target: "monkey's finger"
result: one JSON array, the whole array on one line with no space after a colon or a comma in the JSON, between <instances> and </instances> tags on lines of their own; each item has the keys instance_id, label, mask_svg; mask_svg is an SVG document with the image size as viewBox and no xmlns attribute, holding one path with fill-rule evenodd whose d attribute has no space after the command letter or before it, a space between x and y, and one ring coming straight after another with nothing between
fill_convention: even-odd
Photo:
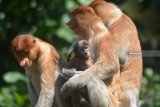
<instances>
[{"instance_id":1,"label":"monkey's finger","mask_svg":"<svg viewBox=\"0 0 160 107\"><path fill-rule=\"evenodd\" d=\"M21 60L20 65L22 68L25 64L25 62L23 61L22 62Z\"/></svg>"}]
</instances>

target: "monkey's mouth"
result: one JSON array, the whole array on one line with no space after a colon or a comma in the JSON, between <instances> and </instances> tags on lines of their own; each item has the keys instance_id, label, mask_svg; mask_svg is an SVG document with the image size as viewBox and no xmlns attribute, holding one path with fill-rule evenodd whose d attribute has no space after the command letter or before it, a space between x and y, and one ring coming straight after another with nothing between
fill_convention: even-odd
<instances>
[{"instance_id":1,"label":"monkey's mouth","mask_svg":"<svg viewBox=\"0 0 160 107\"><path fill-rule=\"evenodd\" d=\"M68 25L70 29L74 30L75 28L75 26L73 25Z\"/></svg>"},{"instance_id":2,"label":"monkey's mouth","mask_svg":"<svg viewBox=\"0 0 160 107\"><path fill-rule=\"evenodd\" d=\"M85 59L86 58L90 58L91 56L90 51L89 53L89 49L85 49L84 52Z\"/></svg>"},{"instance_id":3,"label":"monkey's mouth","mask_svg":"<svg viewBox=\"0 0 160 107\"><path fill-rule=\"evenodd\" d=\"M69 28L73 30L77 27L73 20L72 19L66 23L69 27ZM73 23L74 23L74 24L73 25Z\"/></svg>"}]
</instances>

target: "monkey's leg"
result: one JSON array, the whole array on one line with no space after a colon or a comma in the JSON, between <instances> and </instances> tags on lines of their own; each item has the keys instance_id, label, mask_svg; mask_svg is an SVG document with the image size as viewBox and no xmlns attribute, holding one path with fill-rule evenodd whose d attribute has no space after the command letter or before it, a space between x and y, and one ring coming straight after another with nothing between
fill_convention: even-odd
<instances>
[{"instance_id":1,"label":"monkey's leg","mask_svg":"<svg viewBox=\"0 0 160 107\"><path fill-rule=\"evenodd\" d=\"M38 96L36 92L30 79L29 78L28 88L30 101L32 106L33 107L35 106L38 100Z\"/></svg>"},{"instance_id":2,"label":"monkey's leg","mask_svg":"<svg viewBox=\"0 0 160 107\"><path fill-rule=\"evenodd\" d=\"M139 95L139 91L136 89L128 89L130 90L126 90L122 92L121 104L120 107L138 107Z\"/></svg>"},{"instance_id":3,"label":"monkey's leg","mask_svg":"<svg viewBox=\"0 0 160 107\"><path fill-rule=\"evenodd\" d=\"M89 103L81 93L79 90L74 91L71 95L71 99L72 105L74 107L91 107L91 103L90 105Z\"/></svg>"},{"instance_id":4,"label":"monkey's leg","mask_svg":"<svg viewBox=\"0 0 160 107\"><path fill-rule=\"evenodd\" d=\"M103 82L103 81L98 78L94 77L92 77L92 80L88 82L87 86L88 90L89 97L92 107L119 107L119 105L118 105L119 103L117 99L116 101L116 99L112 93L108 91L107 87Z\"/></svg>"},{"instance_id":5,"label":"monkey's leg","mask_svg":"<svg viewBox=\"0 0 160 107\"><path fill-rule=\"evenodd\" d=\"M67 107L71 107L70 102L66 102L69 100L67 99L65 99L61 96L60 91L60 90L62 86L66 81L61 75L59 75L56 80L55 85L55 103L57 104L53 104L53 106L54 107L55 107L54 105L58 105L56 107Z\"/></svg>"}]
</instances>

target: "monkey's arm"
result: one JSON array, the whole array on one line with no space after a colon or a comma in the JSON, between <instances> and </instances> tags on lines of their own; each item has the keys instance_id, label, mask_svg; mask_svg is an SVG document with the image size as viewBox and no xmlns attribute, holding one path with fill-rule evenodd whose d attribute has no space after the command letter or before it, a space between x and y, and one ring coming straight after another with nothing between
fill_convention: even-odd
<instances>
[{"instance_id":1,"label":"monkey's arm","mask_svg":"<svg viewBox=\"0 0 160 107\"><path fill-rule=\"evenodd\" d=\"M51 60L48 61L44 61L43 64L45 64L41 67L43 67L42 70L41 75L40 79L41 77L40 84L41 82L40 86L41 84L41 90L39 96L38 101L36 105L36 107L51 107L53 102L55 91L54 82L55 84L55 71L54 71L56 68L55 64L54 66Z\"/></svg>"},{"instance_id":2,"label":"monkey's arm","mask_svg":"<svg viewBox=\"0 0 160 107\"><path fill-rule=\"evenodd\" d=\"M76 69L74 68L69 69L63 68L62 70L62 74L63 78L67 80L75 75L82 73L84 71L76 71Z\"/></svg>"},{"instance_id":3,"label":"monkey's arm","mask_svg":"<svg viewBox=\"0 0 160 107\"><path fill-rule=\"evenodd\" d=\"M38 96L36 92L30 79L29 78L28 88L30 100L32 107L34 107L36 105L38 98Z\"/></svg>"},{"instance_id":4,"label":"monkey's arm","mask_svg":"<svg viewBox=\"0 0 160 107\"><path fill-rule=\"evenodd\" d=\"M96 62L89 68L81 73L77 75L76 75L68 80L63 86L61 90L61 94L65 97L66 97L76 89L81 88L87 85L87 84L91 79L93 77L97 77L101 79L102 80L112 77L117 71L118 73L119 65L118 54L116 49L115 50L115 45L114 45L110 42L106 41L104 42L102 41L99 47L99 50L96 51L99 52L98 55ZM69 69L63 69L67 72L68 72ZM106 43L110 43L111 44L106 44ZM116 46L117 50L118 48ZM63 72L65 72L64 70Z\"/></svg>"}]
</instances>

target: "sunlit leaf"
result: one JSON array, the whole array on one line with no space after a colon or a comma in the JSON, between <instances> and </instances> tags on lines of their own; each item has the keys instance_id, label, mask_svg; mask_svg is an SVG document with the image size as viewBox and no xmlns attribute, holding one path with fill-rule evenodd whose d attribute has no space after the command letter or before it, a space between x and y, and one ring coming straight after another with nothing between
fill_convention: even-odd
<instances>
[{"instance_id":1,"label":"sunlit leaf","mask_svg":"<svg viewBox=\"0 0 160 107\"><path fill-rule=\"evenodd\" d=\"M93 0L78 0L82 5L86 5L90 4Z\"/></svg>"},{"instance_id":2,"label":"sunlit leaf","mask_svg":"<svg viewBox=\"0 0 160 107\"><path fill-rule=\"evenodd\" d=\"M78 6L76 3L71 0L68 0L68 2L66 2L66 8L70 11L76 7L77 6Z\"/></svg>"},{"instance_id":3,"label":"sunlit leaf","mask_svg":"<svg viewBox=\"0 0 160 107\"><path fill-rule=\"evenodd\" d=\"M14 72L8 72L5 74L4 74L3 78L5 82L10 83L15 83L19 80L25 80L25 79L24 75L21 74L17 72L12 71Z\"/></svg>"},{"instance_id":4,"label":"sunlit leaf","mask_svg":"<svg viewBox=\"0 0 160 107\"><path fill-rule=\"evenodd\" d=\"M56 21L51 19L46 19L45 21L45 25L48 27L52 27L56 25Z\"/></svg>"},{"instance_id":5,"label":"sunlit leaf","mask_svg":"<svg viewBox=\"0 0 160 107\"><path fill-rule=\"evenodd\" d=\"M13 93L16 99L16 101L18 104L18 105L22 106L23 105L25 100L24 96L21 95L16 92Z\"/></svg>"},{"instance_id":6,"label":"sunlit leaf","mask_svg":"<svg viewBox=\"0 0 160 107\"><path fill-rule=\"evenodd\" d=\"M59 37L63 39L64 39L69 42L73 42L74 38L75 40L75 35L72 34L70 30L66 27L64 27L59 29L58 29L57 33L58 37Z\"/></svg>"},{"instance_id":7,"label":"sunlit leaf","mask_svg":"<svg viewBox=\"0 0 160 107\"><path fill-rule=\"evenodd\" d=\"M153 69L150 68L146 68L145 71L146 76L147 76L151 78L153 75Z\"/></svg>"}]
</instances>

